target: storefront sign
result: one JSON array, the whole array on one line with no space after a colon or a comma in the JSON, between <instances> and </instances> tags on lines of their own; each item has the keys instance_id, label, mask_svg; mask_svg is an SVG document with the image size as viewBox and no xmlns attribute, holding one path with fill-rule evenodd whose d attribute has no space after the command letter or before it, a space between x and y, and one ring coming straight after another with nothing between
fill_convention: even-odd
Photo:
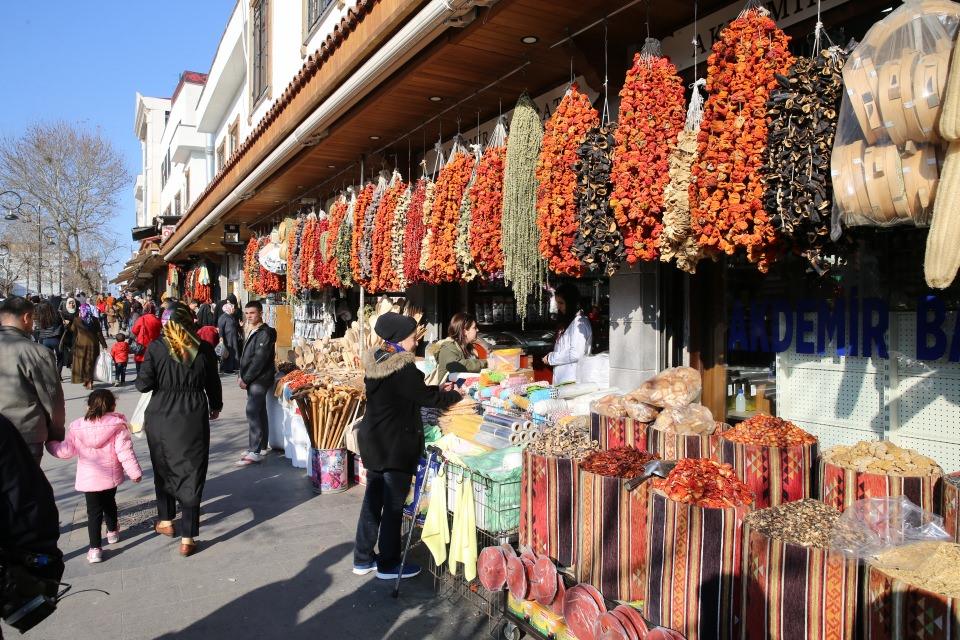
<instances>
[{"instance_id":1,"label":"storefront sign","mask_svg":"<svg viewBox=\"0 0 960 640\"><path fill-rule=\"evenodd\" d=\"M828 355L889 358L888 332L890 325L890 310L886 301L879 298L859 298L855 289L849 297L832 300L766 301L732 302L728 336L728 350L781 353L792 349L801 354L827 355L828 345L834 352ZM915 315L917 342L914 356L917 360L934 361L946 358L951 362L960 362L960 312L948 322L945 301L935 296L925 296L918 300Z\"/></svg>"},{"instance_id":2,"label":"storefront sign","mask_svg":"<svg viewBox=\"0 0 960 640\"><path fill-rule=\"evenodd\" d=\"M744 6L742 2L738 2L698 20L696 27L692 24L677 31L662 41L662 51L681 71L694 65L694 39L696 43L697 59L704 64L715 41L719 39L721 30L739 15ZM817 0L766 0L762 3L770 12L778 27L784 28L811 18L815 18L817 14ZM822 0L820 4L822 12L844 4L848 0Z\"/></svg>"}]
</instances>

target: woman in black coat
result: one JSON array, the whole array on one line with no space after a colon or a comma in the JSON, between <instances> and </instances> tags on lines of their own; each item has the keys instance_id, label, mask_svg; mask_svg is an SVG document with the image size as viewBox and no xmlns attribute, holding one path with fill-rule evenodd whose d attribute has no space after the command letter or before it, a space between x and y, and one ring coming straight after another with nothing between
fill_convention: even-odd
<instances>
[{"instance_id":1,"label":"woman in black coat","mask_svg":"<svg viewBox=\"0 0 960 640\"><path fill-rule=\"evenodd\" d=\"M217 320L217 328L222 342L227 352L221 363L221 371L228 374L235 373L239 367L240 343L240 332L239 325L234 314L233 304L228 302L224 307L224 311Z\"/></svg>"},{"instance_id":2,"label":"woman in black coat","mask_svg":"<svg viewBox=\"0 0 960 640\"><path fill-rule=\"evenodd\" d=\"M442 387L425 385L423 374L415 367L416 320L392 312L378 317L374 331L384 342L381 347L364 354L363 362L365 374L366 410L358 432L360 454L367 472L367 484L357 528L354 556L354 574L364 575L375 570L380 579L395 579L401 572L404 578L416 576L420 568L409 563L401 568L401 529L403 506L424 447L423 427L420 411L421 407L447 408L459 401L463 396L450 385ZM379 555L374 553L375 544L379 546Z\"/></svg>"},{"instance_id":3,"label":"woman in black coat","mask_svg":"<svg viewBox=\"0 0 960 640\"><path fill-rule=\"evenodd\" d=\"M173 520L176 513L176 503L180 502L182 513L180 554L187 557L197 550L195 538L199 532L199 512L209 459L210 419L217 419L222 408L222 390L215 355L211 346L197 337L192 329L192 314L185 305L179 303L165 315L162 339L151 342L136 382L139 392L154 392L145 412L145 426L153 469L159 521L155 525L156 532L170 537L174 535Z\"/></svg>"}]
</instances>

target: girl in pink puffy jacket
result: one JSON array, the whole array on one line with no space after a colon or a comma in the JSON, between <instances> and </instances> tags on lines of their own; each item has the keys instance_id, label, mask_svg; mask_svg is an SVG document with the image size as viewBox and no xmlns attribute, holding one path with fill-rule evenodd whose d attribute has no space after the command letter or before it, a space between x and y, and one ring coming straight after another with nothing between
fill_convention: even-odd
<instances>
[{"instance_id":1,"label":"girl in pink puffy jacket","mask_svg":"<svg viewBox=\"0 0 960 640\"><path fill-rule=\"evenodd\" d=\"M106 520L108 544L116 544L119 540L118 516L116 500L116 489L123 481L124 471L136 484L142 479L142 471L134 451L125 415L115 412L116 398L108 389L97 389L88 397L88 409L84 418L71 422L64 442L47 442L47 449L53 455L64 460L78 456L76 489L85 494L87 509L90 546L87 557L89 563L102 562L101 540L102 524Z\"/></svg>"}]
</instances>

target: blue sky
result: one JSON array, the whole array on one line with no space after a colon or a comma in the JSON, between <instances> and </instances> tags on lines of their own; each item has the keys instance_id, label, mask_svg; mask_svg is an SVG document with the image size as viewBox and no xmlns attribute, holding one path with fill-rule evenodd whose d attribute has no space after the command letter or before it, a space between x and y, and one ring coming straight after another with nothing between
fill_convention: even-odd
<instances>
[{"instance_id":1,"label":"blue sky","mask_svg":"<svg viewBox=\"0 0 960 640\"><path fill-rule=\"evenodd\" d=\"M136 93L166 97L171 95L183 70L208 71L221 35L236 0L171 0L161 3L138 0L102 0L93 3L70 1L4 3L0 53L4 78L0 85L0 135L19 135L32 121L65 119L100 128L125 158L131 177L140 171L140 148L133 132ZM115 224L126 242L135 211L132 184L121 196ZM124 251L112 271L116 272L129 255Z\"/></svg>"}]
</instances>

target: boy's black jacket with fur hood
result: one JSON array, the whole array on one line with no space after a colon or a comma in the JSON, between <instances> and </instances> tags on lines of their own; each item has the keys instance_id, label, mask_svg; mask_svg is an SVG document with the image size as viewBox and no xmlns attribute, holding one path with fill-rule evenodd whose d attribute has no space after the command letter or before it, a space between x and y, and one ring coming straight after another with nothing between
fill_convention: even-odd
<instances>
[{"instance_id":1,"label":"boy's black jacket with fur hood","mask_svg":"<svg viewBox=\"0 0 960 640\"><path fill-rule=\"evenodd\" d=\"M420 407L447 408L462 399L457 391L442 391L436 386L426 386L424 376L415 365L415 354L410 352L395 353L374 349L365 353L362 359L365 373L366 411L357 434L361 457L365 468L380 471L392 470L415 474L424 446L424 439Z\"/></svg>"}]
</instances>

